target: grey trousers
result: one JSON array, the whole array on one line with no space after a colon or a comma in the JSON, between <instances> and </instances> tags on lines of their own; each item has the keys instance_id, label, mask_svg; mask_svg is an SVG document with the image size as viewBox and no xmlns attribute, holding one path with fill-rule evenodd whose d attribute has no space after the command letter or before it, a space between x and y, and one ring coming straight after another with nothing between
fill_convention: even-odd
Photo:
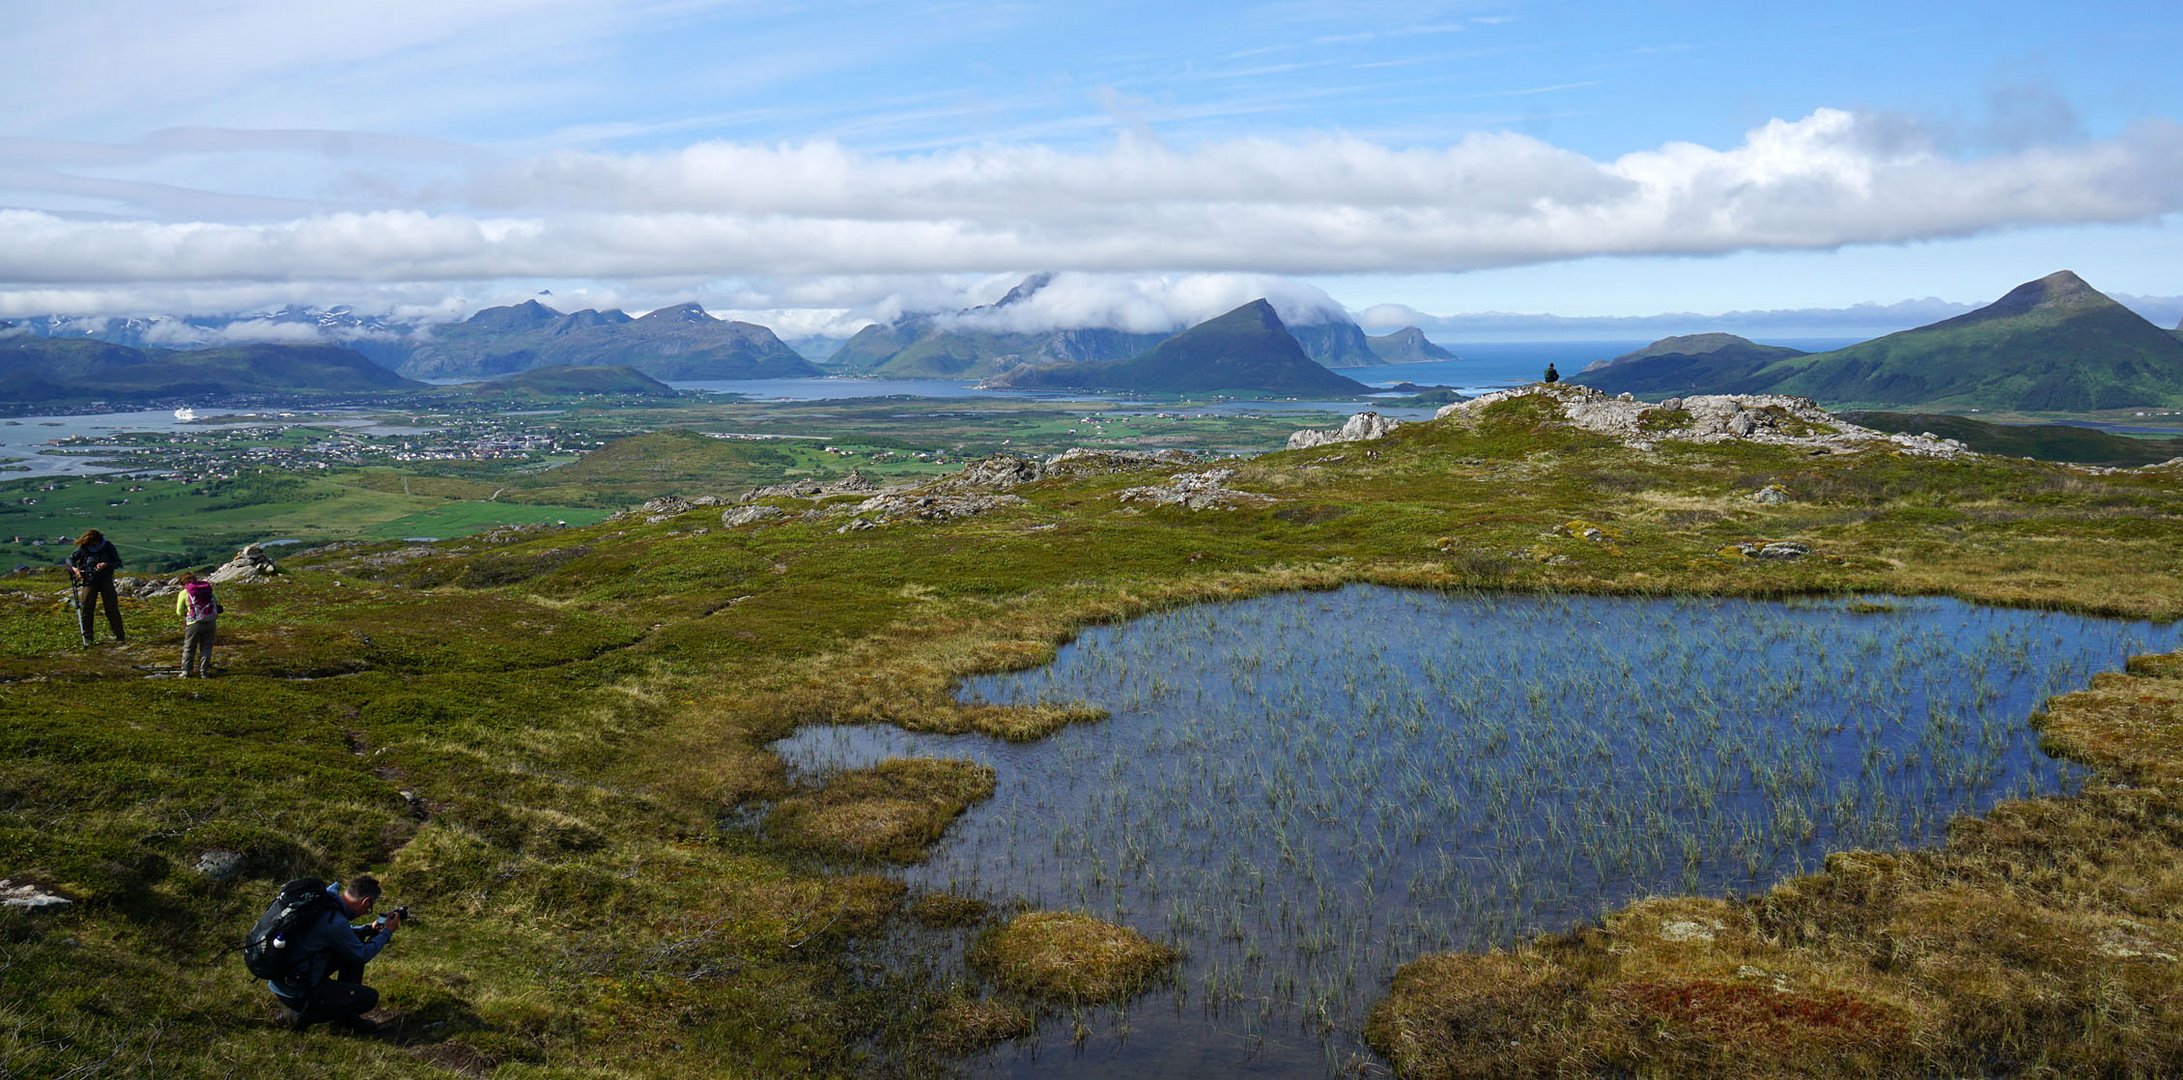
<instances>
[{"instance_id":1,"label":"grey trousers","mask_svg":"<svg viewBox=\"0 0 2183 1080\"><path fill-rule=\"evenodd\" d=\"M186 624L183 633L183 676L209 676L211 669L211 660L216 630L216 619L206 619Z\"/></svg>"},{"instance_id":2,"label":"grey trousers","mask_svg":"<svg viewBox=\"0 0 2183 1080\"><path fill-rule=\"evenodd\" d=\"M103 599L108 626L115 641L125 641L125 634L118 606L115 584L111 574L100 574L78 585L76 591L81 636L85 645L93 641L94 607Z\"/></svg>"}]
</instances>

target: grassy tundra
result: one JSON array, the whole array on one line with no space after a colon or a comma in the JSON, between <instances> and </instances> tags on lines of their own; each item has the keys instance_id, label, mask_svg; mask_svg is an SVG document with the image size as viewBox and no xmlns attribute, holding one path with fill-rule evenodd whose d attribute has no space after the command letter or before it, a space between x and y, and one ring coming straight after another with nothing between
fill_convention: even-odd
<instances>
[{"instance_id":1,"label":"grassy tundra","mask_svg":"<svg viewBox=\"0 0 2183 1080\"><path fill-rule=\"evenodd\" d=\"M723 529L715 510L414 548L355 548L290 560L280 581L224 592L220 680L145 679L179 647L169 600L131 605L131 644L76 650L51 577L8 582L0 611L0 876L70 897L65 908L0 909L0 1072L224 1076L337 1066L397 1075L782 1075L928 1071L1070 999L1059 987L1142 985L1157 942L1082 952L1130 966L1067 976L1031 949L1104 932L915 895L888 874L993 786L975 767L906 762L799 788L765 744L806 723L875 723L1026 738L1097 714L957 704L950 691L965 675L1037 666L1082 627L1172 605L1352 582L1543 591L1736 595L1915 593L2161 619L2183 616L2182 478L2174 470L2100 474L2010 459L1926 460L1873 449L1839 457L1742 443L1639 451L1561 425L1551 400L1523 397L1371 442L1276 454L1243 464L1228 484L1277 501L1230 510L1137 509L1114 494L1158 479L1123 473L1017 488L1027 502L951 523L902 522L840 534L844 514ZM1927 853L1851 853L1753 900L1659 899L1513 952L1420 958L1376 1010L1368 1035L1406 1076L1574 1072L2172 1073L2183 1067L2183 665L2156 657L2053 703L2039 719L2054 746L2094 767L2084 795L2006 805ZM387 1034L368 1040L283 1032L230 948L284 877L373 870L421 916L371 969L392 1013ZM870 970L855 944L909 922L980 922L964 974L936 980ZM242 878L216 883L191 867L213 848L249 856ZM1749 540L1801 540L1813 554L1780 563L1732 554ZM1772 483L1793 496L1777 506L1747 498Z\"/></svg>"}]
</instances>

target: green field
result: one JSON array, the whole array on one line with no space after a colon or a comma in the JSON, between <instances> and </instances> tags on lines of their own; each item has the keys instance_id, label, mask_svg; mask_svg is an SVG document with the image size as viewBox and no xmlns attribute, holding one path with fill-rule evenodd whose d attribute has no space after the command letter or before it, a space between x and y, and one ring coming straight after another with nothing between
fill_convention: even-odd
<instances>
[{"instance_id":1,"label":"green field","mask_svg":"<svg viewBox=\"0 0 2183 1080\"><path fill-rule=\"evenodd\" d=\"M558 520L589 525L609 513L599 508L509 503L375 490L348 477L270 473L211 490L172 481L68 477L19 480L0 485L0 567L53 565L63 561L71 548L54 541L96 527L114 540L132 570L143 571L222 562L247 543L291 539L304 544L426 535L450 538L502 525ZM36 537L48 541L43 547L27 542Z\"/></svg>"}]
</instances>

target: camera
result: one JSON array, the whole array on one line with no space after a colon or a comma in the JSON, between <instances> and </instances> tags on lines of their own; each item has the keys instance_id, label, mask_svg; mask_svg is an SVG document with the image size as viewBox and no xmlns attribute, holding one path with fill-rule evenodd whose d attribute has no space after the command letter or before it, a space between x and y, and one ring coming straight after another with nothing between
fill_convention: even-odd
<instances>
[{"instance_id":1,"label":"camera","mask_svg":"<svg viewBox=\"0 0 2183 1080\"><path fill-rule=\"evenodd\" d=\"M410 909L405 905L394 908L391 914L395 917L406 921L410 919Z\"/></svg>"}]
</instances>

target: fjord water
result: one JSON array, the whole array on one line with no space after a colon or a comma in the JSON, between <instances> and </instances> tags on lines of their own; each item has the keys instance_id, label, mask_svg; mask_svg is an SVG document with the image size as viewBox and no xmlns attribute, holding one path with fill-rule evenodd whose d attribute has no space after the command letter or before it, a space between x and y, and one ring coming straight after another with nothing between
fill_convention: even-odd
<instances>
[{"instance_id":1,"label":"fjord water","mask_svg":"<svg viewBox=\"0 0 2183 1080\"><path fill-rule=\"evenodd\" d=\"M1852 603L1434 593L1359 586L1179 609L1085 632L1042 669L969 680L961 696L983 702L1092 701L1113 715L1033 744L907 734L891 728L808 728L776 747L806 775L907 753L973 758L998 767L997 794L962 817L928 861L903 871L912 886L1087 911L1183 947L1176 981L1126 1006L1052 1021L1031 1044L1003 1046L978 1064L995 1075L1317 1075L1376 1064L1357 1038L1364 1016L1402 962L1432 951L1506 946L1537 932L1567 928L1642 895L1751 893L1820 863L1828 850L1937 843L1951 814L1981 812L2003 798L2070 789L2080 771L2041 753L2028 719L2047 696L2077 688L2136 653L2177 649L2180 629L1924 598Z\"/></svg>"}]
</instances>

